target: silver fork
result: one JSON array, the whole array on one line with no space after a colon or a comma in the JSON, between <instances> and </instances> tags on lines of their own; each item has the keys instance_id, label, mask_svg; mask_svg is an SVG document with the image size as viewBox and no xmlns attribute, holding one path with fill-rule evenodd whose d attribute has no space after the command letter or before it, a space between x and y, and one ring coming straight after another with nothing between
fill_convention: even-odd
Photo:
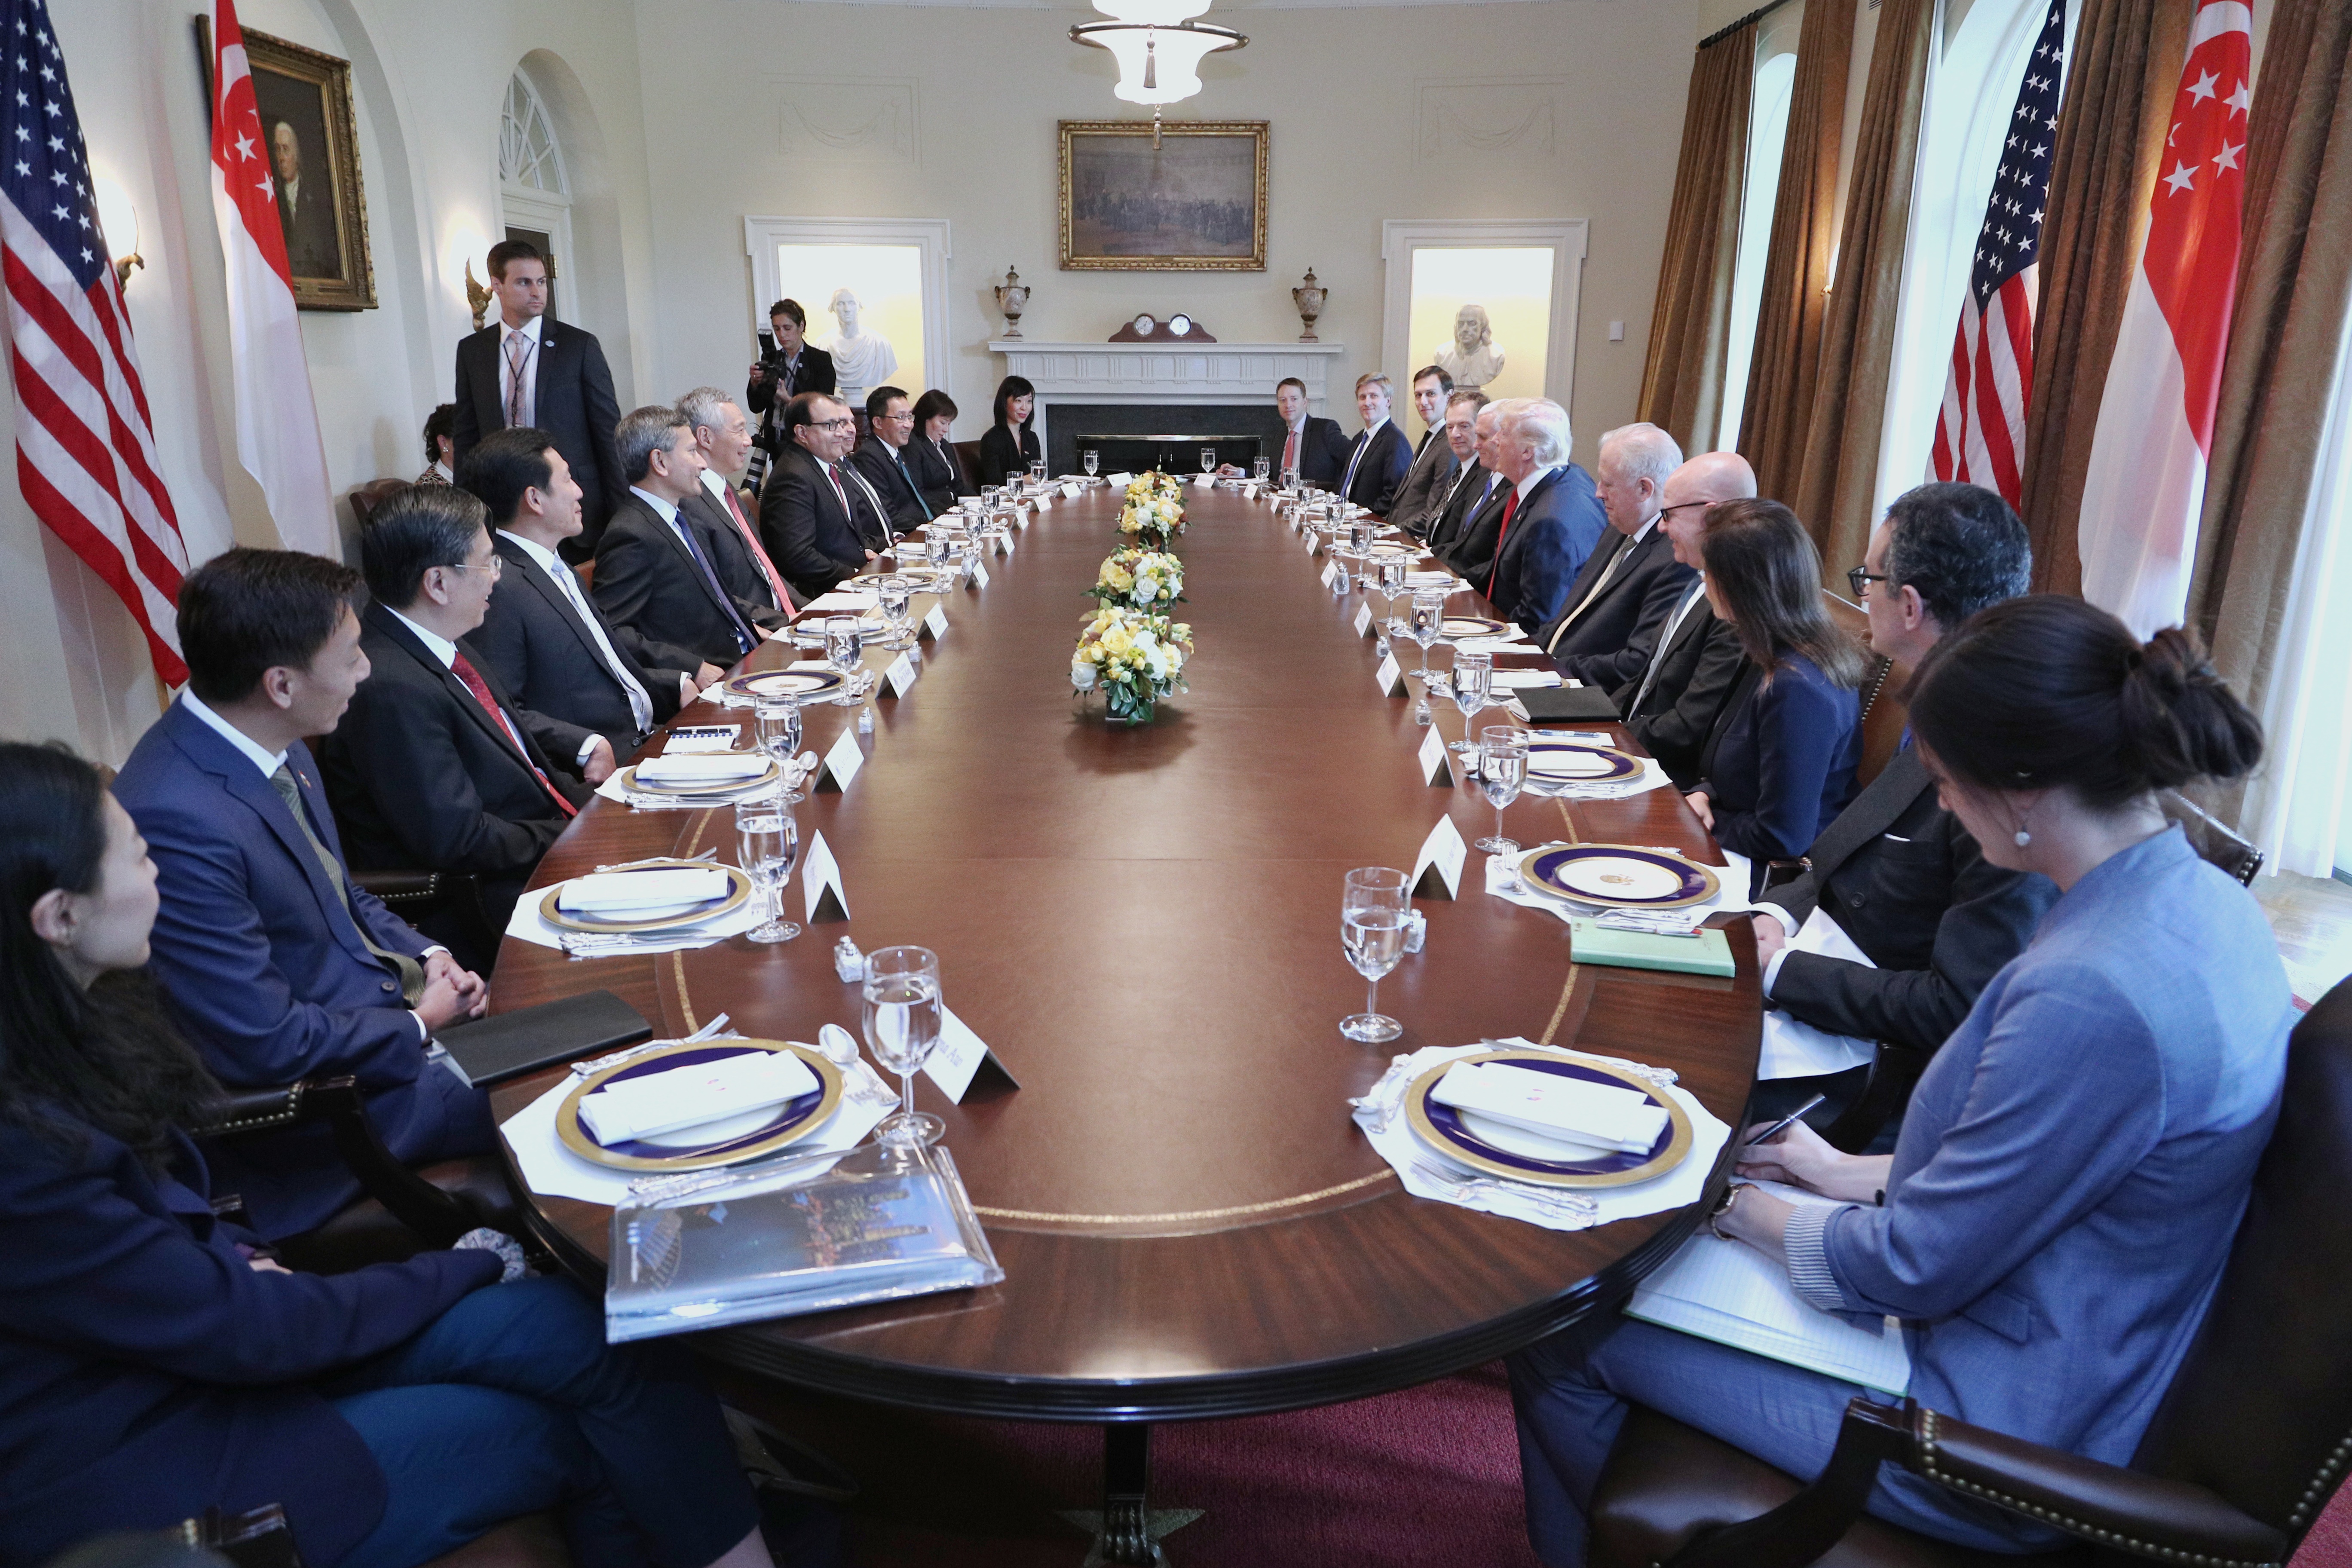
<instances>
[{"instance_id":1,"label":"silver fork","mask_svg":"<svg viewBox=\"0 0 2352 1568\"><path fill-rule=\"evenodd\" d=\"M712 847L688 857L670 855L656 856L638 860L596 866L595 870L599 874L660 865L674 864L683 861L710 861L715 858L716 847Z\"/></svg>"},{"instance_id":2,"label":"silver fork","mask_svg":"<svg viewBox=\"0 0 2352 1568\"><path fill-rule=\"evenodd\" d=\"M1473 1196L1511 1196L1531 1204L1535 1208L1566 1217L1593 1218L1598 1213L1597 1201L1577 1194L1544 1189L1481 1175L1458 1175L1417 1157L1412 1165L1415 1174L1445 1191L1455 1202Z\"/></svg>"},{"instance_id":3,"label":"silver fork","mask_svg":"<svg viewBox=\"0 0 2352 1568\"><path fill-rule=\"evenodd\" d=\"M569 1070L572 1076L583 1078L650 1052L676 1045L699 1042L729 1033L730 1016L722 1012L690 1035L672 1039L654 1039L593 1058L572 1063Z\"/></svg>"}]
</instances>

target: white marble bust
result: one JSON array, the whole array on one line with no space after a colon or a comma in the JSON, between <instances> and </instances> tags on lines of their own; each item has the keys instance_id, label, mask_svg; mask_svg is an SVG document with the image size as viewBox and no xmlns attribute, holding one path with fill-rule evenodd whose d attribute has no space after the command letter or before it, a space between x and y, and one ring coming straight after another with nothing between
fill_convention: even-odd
<instances>
[{"instance_id":1,"label":"white marble bust","mask_svg":"<svg viewBox=\"0 0 2352 1568\"><path fill-rule=\"evenodd\" d=\"M1476 303L1465 304L1456 314L1454 338L1435 351L1433 361L1453 379L1456 390L1483 388L1500 375L1506 362L1505 351L1493 343L1491 322L1485 309Z\"/></svg>"},{"instance_id":2,"label":"white marble bust","mask_svg":"<svg viewBox=\"0 0 2352 1568\"><path fill-rule=\"evenodd\" d=\"M825 347L835 362L838 396L855 408L863 408L866 395L877 385L887 384L898 367L895 351L887 337L859 331L860 301L852 290L845 288L835 290L829 305L840 330Z\"/></svg>"}]
</instances>

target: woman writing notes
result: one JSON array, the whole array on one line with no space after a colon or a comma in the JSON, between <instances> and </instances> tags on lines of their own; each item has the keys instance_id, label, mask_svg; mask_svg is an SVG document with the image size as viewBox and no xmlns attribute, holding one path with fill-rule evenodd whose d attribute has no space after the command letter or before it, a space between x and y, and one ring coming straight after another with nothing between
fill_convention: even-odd
<instances>
[{"instance_id":1,"label":"woman writing notes","mask_svg":"<svg viewBox=\"0 0 2352 1568\"><path fill-rule=\"evenodd\" d=\"M1034 407L1034 388L1027 379L1016 375L1004 377L998 387L993 403L993 422L980 442L981 484L1001 486L1012 478L1026 473L1032 462L1043 456L1039 438L1031 428Z\"/></svg>"},{"instance_id":2,"label":"woman writing notes","mask_svg":"<svg viewBox=\"0 0 2352 1568\"><path fill-rule=\"evenodd\" d=\"M2126 1463L2204 1319L2276 1113L2293 1005L2271 931L2250 894L2197 856L2158 806L2157 792L2198 779L2242 777L2260 758L2259 725L2178 629L2141 646L2108 614L2073 599L2041 595L1986 608L1927 654L1908 694L1915 740L1946 802L1997 865L2048 876L2062 891L2025 951L1998 973L1920 1078L1892 1156L1846 1156L1800 1124L1742 1158L1741 1174L1794 1184L1833 1202L1801 1205L1736 1183L1711 1221L1726 1245L1748 1245L1784 1265L1796 1294L1821 1310L1903 1319L1914 1399L1958 1419L2112 1464ZM1630 1401L1655 1408L1805 1479L1822 1471L1854 1384L1609 1313L1523 1352L1512 1363L1532 1539L1553 1568L1584 1562L1584 1509ZM1932 1536L1993 1552L2030 1552L2056 1543L2054 1531L1888 1467L1879 1474L1867 1511Z\"/></svg>"}]
</instances>

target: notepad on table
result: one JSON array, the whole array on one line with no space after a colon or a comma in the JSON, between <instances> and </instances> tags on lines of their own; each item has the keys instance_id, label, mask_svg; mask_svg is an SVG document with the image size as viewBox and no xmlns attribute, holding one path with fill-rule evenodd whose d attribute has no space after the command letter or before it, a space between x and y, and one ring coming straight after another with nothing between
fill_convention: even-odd
<instances>
[{"instance_id":1,"label":"notepad on table","mask_svg":"<svg viewBox=\"0 0 2352 1568\"><path fill-rule=\"evenodd\" d=\"M635 774L635 782L646 786L720 784L748 781L766 773L772 764L767 754L757 751L666 753L637 763Z\"/></svg>"}]
</instances>

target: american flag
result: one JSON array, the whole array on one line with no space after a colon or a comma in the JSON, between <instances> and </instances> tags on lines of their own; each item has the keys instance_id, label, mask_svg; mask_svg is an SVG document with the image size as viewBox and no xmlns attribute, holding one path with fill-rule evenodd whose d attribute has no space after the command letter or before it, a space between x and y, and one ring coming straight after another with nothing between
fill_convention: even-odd
<instances>
[{"instance_id":1,"label":"american flag","mask_svg":"<svg viewBox=\"0 0 2352 1568\"><path fill-rule=\"evenodd\" d=\"M2024 422L2031 395L2033 315L2038 296L2038 260L2063 90L2065 15L2064 0L2052 0L2034 52L2029 58L1975 253L1969 296L1963 304L1933 449L1933 468L1937 479L1969 481L1999 491L2013 507L2020 503Z\"/></svg>"},{"instance_id":2,"label":"american flag","mask_svg":"<svg viewBox=\"0 0 2352 1568\"><path fill-rule=\"evenodd\" d=\"M100 226L89 169L60 50L41 0L0 0L0 245L10 314L19 484L30 510L119 595L145 634L157 674L170 686L185 680L175 629L176 595L188 563L170 497L162 480L129 318Z\"/></svg>"}]
</instances>

